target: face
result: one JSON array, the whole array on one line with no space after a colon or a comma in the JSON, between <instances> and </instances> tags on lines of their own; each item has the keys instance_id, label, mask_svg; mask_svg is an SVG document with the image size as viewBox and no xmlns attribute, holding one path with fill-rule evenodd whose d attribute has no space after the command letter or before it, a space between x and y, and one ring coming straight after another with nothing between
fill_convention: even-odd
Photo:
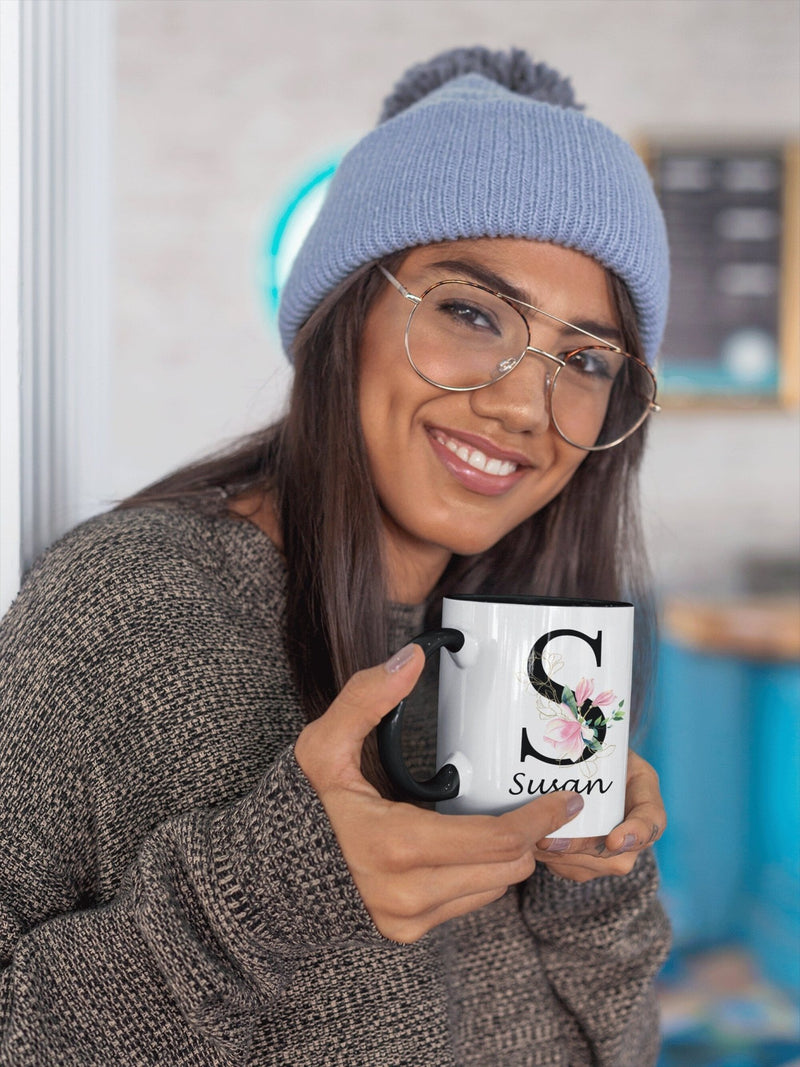
<instances>
[{"instance_id":1,"label":"face","mask_svg":"<svg viewBox=\"0 0 800 1067\"><path fill-rule=\"evenodd\" d=\"M571 478L587 453L565 442L550 424L545 381L552 364L543 357L528 354L511 373L486 387L468 392L447 392L422 380L410 365L405 350L405 330L412 304L387 282L368 313L362 338L359 391L360 416L373 480L381 503L392 597L407 602L425 599L453 553L468 555L483 552L554 498ZM459 278L486 284L488 271L498 280L490 288L516 296L564 320L580 325L615 344L619 341L618 325L605 270L586 255L557 246L520 239L482 239L432 245L411 251L396 274L408 291L418 296L434 282ZM564 325L539 318L531 331L531 344L559 356L585 343L582 336Z\"/></svg>"}]
</instances>

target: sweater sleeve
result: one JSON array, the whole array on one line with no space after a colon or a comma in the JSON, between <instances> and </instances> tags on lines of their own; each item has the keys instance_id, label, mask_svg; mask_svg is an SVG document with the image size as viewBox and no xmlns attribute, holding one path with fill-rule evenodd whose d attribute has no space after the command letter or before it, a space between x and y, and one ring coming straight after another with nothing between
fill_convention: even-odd
<instances>
[{"instance_id":1,"label":"sweater sleeve","mask_svg":"<svg viewBox=\"0 0 800 1067\"><path fill-rule=\"evenodd\" d=\"M324 812L289 750L280 757L248 796L216 812L192 813L161 825L145 840L120 892L105 906L59 915L27 932L20 932L6 903L0 902L1 955L9 961L0 978L1 1063L12 1065L169 1063L174 1066L246 1063L254 1024L289 981L296 961L323 948L381 940L355 889Z\"/></svg>"},{"instance_id":2,"label":"sweater sleeve","mask_svg":"<svg viewBox=\"0 0 800 1067\"><path fill-rule=\"evenodd\" d=\"M293 740L301 723L283 655L278 622L268 618L270 589L246 590L251 533L232 533L239 570L227 566L210 525L160 514L141 522L123 515L96 522L55 548L34 570L0 629L0 1064L18 1067L48 1065L232 1065L246 1062L254 1030L286 988L297 966L320 951L383 941L362 904L321 804L293 758Z\"/></svg>"},{"instance_id":3,"label":"sweater sleeve","mask_svg":"<svg viewBox=\"0 0 800 1067\"><path fill-rule=\"evenodd\" d=\"M670 926L657 896L658 878L652 850L643 851L629 876L603 877L581 884L556 876L541 864L523 890L522 900L523 918L537 941L541 961L553 991L565 1007L570 1067L651 1067L656 1063L659 1045L659 1022L653 982L670 948Z\"/></svg>"}]
</instances>

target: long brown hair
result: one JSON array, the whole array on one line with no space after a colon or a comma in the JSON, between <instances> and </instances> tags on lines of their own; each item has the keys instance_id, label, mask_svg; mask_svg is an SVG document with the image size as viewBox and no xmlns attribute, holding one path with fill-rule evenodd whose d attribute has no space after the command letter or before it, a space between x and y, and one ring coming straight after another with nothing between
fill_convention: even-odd
<instances>
[{"instance_id":1,"label":"long brown hair","mask_svg":"<svg viewBox=\"0 0 800 1067\"><path fill-rule=\"evenodd\" d=\"M371 481L359 417L357 356L367 311L385 281L371 263L356 271L321 303L296 336L294 379L288 412L279 422L238 442L232 449L182 469L122 502L121 508L178 500L208 512L225 513L230 497L259 488L275 495L288 571L287 650L308 720L323 713L347 679L357 670L380 662L387 654L387 596L381 544L380 505ZM588 454L560 495L480 556L452 558L429 601L427 624L438 621L442 596L452 591L632 599L637 604L638 698L631 703L642 708L644 664L648 663L653 631L645 555L638 517L636 477L645 443L645 427L612 450ZM635 314L624 283L608 275L625 348L636 356L641 352ZM382 262L393 273L404 259L400 253Z\"/></svg>"}]
</instances>

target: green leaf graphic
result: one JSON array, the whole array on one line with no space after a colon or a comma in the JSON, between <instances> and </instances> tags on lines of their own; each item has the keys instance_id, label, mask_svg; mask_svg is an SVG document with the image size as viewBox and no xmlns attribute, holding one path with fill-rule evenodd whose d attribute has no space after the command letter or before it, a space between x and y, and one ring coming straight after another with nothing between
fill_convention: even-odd
<instances>
[{"instance_id":1,"label":"green leaf graphic","mask_svg":"<svg viewBox=\"0 0 800 1067\"><path fill-rule=\"evenodd\" d=\"M568 686L564 686L563 689L562 701L568 706L575 716L577 718L579 718L579 712L577 706L575 695Z\"/></svg>"}]
</instances>

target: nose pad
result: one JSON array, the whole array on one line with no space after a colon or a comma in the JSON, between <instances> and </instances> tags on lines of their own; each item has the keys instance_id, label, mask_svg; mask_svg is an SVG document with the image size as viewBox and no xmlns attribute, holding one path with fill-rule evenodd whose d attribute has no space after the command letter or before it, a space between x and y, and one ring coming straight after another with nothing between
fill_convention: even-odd
<instances>
[{"instance_id":1,"label":"nose pad","mask_svg":"<svg viewBox=\"0 0 800 1067\"><path fill-rule=\"evenodd\" d=\"M499 420L510 432L526 432L543 433L548 429L550 422L549 394L552 378L549 361L530 351L511 372L486 387L471 392L471 405L476 414Z\"/></svg>"}]
</instances>

